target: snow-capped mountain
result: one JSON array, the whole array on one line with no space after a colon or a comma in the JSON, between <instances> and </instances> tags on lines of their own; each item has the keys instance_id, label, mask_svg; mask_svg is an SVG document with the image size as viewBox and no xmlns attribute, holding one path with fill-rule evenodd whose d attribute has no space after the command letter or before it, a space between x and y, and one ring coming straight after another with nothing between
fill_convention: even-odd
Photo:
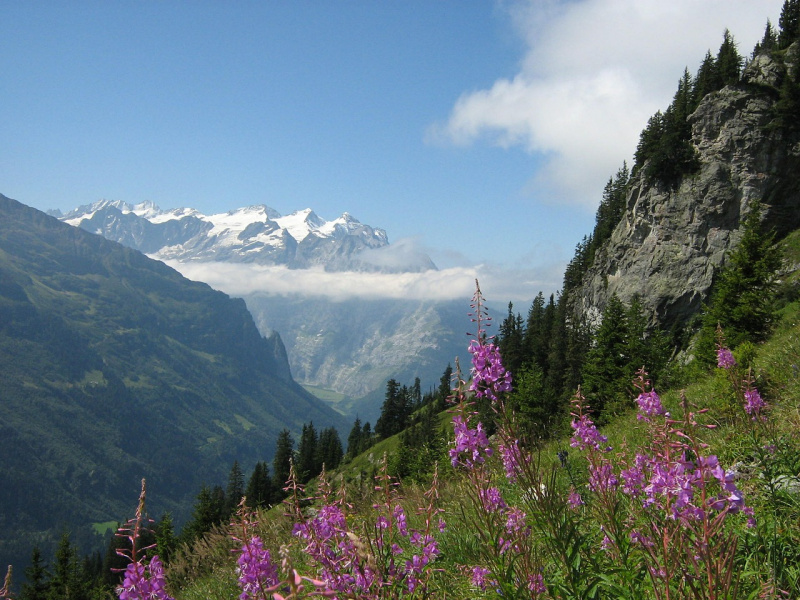
<instances>
[{"instance_id":1,"label":"snow-capped mountain","mask_svg":"<svg viewBox=\"0 0 800 600\"><path fill-rule=\"evenodd\" d=\"M164 210L150 202L133 205L120 201L103 200L90 205L81 206L65 215L52 213L65 222L132 247L160 260L249 262L267 265L284 265L295 270L320 265L329 271L418 271L436 268L429 257L416 255L414 261L398 266L372 260L368 251L383 248L390 244L385 230L363 224L348 213L330 221L321 218L311 209L300 210L284 216L266 205L250 206L219 214L205 215L192 208Z\"/></svg>"},{"instance_id":2,"label":"snow-capped mountain","mask_svg":"<svg viewBox=\"0 0 800 600\"><path fill-rule=\"evenodd\" d=\"M460 303L357 298L337 302L321 295L304 295L301 290L285 295L271 294L268 288L242 296L263 336L278 331L287 351L293 376L301 384L336 392L351 398L378 398L374 405L339 403L338 408L344 412L357 411L366 420L374 418L379 411L386 381L392 377L409 386L418 375L424 385L437 385L444 368L467 346L462 331L465 307ZM190 208L163 210L149 202L133 205L117 201L102 201L62 214L54 210L49 213L72 225L103 236L180 268L180 263L201 262L249 263L255 266L276 265L297 270L323 268L347 279L348 271L406 273L437 268L426 254L399 245L390 246L386 231L363 224L347 213L329 222L308 209L283 216L265 205L253 206L208 216Z\"/></svg>"}]
</instances>

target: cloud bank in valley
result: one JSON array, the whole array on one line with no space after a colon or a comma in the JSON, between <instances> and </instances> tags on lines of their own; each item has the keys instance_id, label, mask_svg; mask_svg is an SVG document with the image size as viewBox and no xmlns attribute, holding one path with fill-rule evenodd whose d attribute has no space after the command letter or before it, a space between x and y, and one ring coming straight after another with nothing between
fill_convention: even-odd
<instances>
[{"instance_id":1,"label":"cloud bank in valley","mask_svg":"<svg viewBox=\"0 0 800 600\"><path fill-rule=\"evenodd\" d=\"M776 25L779 2L768 0L586 0L571 2L554 0L529 0L511 4L510 11L514 25L525 41L527 49L516 76L496 80L490 88L464 93L456 102L447 121L430 127L429 139L463 146L483 139L503 147L520 146L545 158L544 165L529 183L551 200L594 206L604 183L621 167L624 160L631 161L640 133L651 115L669 105L685 66L694 74L708 49L715 55L727 27L732 32L742 55L747 56L762 34L768 16Z\"/></svg>"},{"instance_id":2,"label":"cloud bank in valley","mask_svg":"<svg viewBox=\"0 0 800 600\"><path fill-rule=\"evenodd\" d=\"M491 300L505 302L509 300L526 303L531 301L539 291L550 293L559 287L563 265L555 265L548 272L552 280L539 279L540 270L511 270L485 265L406 273L327 272L320 268L295 270L280 266L268 266L245 263L164 261L189 279L203 282L234 297L244 297L254 294L285 296L294 295L324 297L337 301L354 298L371 299L388 298L427 301L467 300L473 295L476 278L480 281L482 289Z\"/></svg>"}]
</instances>

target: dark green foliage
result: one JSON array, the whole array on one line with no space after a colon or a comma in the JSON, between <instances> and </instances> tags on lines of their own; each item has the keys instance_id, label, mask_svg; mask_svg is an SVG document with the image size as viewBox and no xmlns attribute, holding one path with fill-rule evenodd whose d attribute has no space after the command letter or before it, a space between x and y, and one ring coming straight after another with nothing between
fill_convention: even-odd
<instances>
[{"instance_id":1,"label":"dark green foliage","mask_svg":"<svg viewBox=\"0 0 800 600\"><path fill-rule=\"evenodd\" d=\"M614 178L610 178L604 189L602 198L596 213L595 225L592 236L592 257L600 249L611 236L614 230L624 216L626 206L628 183L630 175L627 164L623 164Z\"/></svg>"},{"instance_id":2,"label":"dark green foliage","mask_svg":"<svg viewBox=\"0 0 800 600\"><path fill-rule=\"evenodd\" d=\"M313 422L308 424L304 424L297 451L296 464L295 462L297 476L300 483L306 483L320 472L321 468L321 462L319 462L318 445L318 437Z\"/></svg>"},{"instance_id":3,"label":"dark green foliage","mask_svg":"<svg viewBox=\"0 0 800 600\"><path fill-rule=\"evenodd\" d=\"M746 340L753 342L762 341L771 327L775 292L774 279L782 260L778 248L773 243L773 236L763 231L761 223L761 205L755 203L742 223L742 236L737 246L731 253L713 288L709 305L703 316L703 327L696 351L697 356L707 363L713 363L717 324L722 327L728 347L734 348Z\"/></svg>"},{"instance_id":4,"label":"dark green foliage","mask_svg":"<svg viewBox=\"0 0 800 600\"><path fill-rule=\"evenodd\" d=\"M375 433L379 439L384 439L396 434L405 429L409 422L409 418L412 411L412 403L411 396L407 387L401 386L395 379L390 379L387 383L385 398L381 411L381 414L375 425Z\"/></svg>"},{"instance_id":5,"label":"dark green foliage","mask_svg":"<svg viewBox=\"0 0 800 600\"><path fill-rule=\"evenodd\" d=\"M626 349L627 326L625 316L626 309L617 296L613 295L609 300L603 313L602 321L594 337L594 345L588 354L583 379L583 390L595 414L602 415L606 406L624 399L626 391L630 386L624 382L632 380Z\"/></svg>"},{"instance_id":6,"label":"dark green foliage","mask_svg":"<svg viewBox=\"0 0 800 600\"><path fill-rule=\"evenodd\" d=\"M508 314L500 326L499 330L498 341L499 347L505 368L515 374L519 370L525 359L526 354L524 341L525 325L520 314L513 314L513 304L509 301L508 308Z\"/></svg>"},{"instance_id":7,"label":"dark green foliage","mask_svg":"<svg viewBox=\"0 0 800 600\"><path fill-rule=\"evenodd\" d=\"M428 404L417 413L416 423L403 431L400 436L400 443L390 462L390 473L396 477L416 482L426 481L433 472L435 466L443 457L447 449L446 435L438 426L439 420L433 404Z\"/></svg>"},{"instance_id":8,"label":"dark green foliage","mask_svg":"<svg viewBox=\"0 0 800 600\"><path fill-rule=\"evenodd\" d=\"M668 360L670 347L667 336L659 330L650 328L640 299L634 296L628 308L613 294L603 314L602 321L594 336L592 347L587 356L583 372L583 391L600 422L606 422L613 413L628 406L632 397L632 381L637 371L643 368L649 373L653 382L657 381Z\"/></svg>"},{"instance_id":9,"label":"dark green foliage","mask_svg":"<svg viewBox=\"0 0 800 600\"><path fill-rule=\"evenodd\" d=\"M770 21L768 20L765 27L765 31L761 41L757 43L753 51L753 57L757 56L760 54L769 54L778 47L778 36Z\"/></svg>"},{"instance_id":10,"label":"dark green foliage","mask_svg":"<svg viewBox=\"0 0 800 600\"><path fill-rule=\"evenodd\" d=\"M320 433L318 445L318 454L317 463L320 467L324 466L326 470L337 468L341 462L344 456L342 445L337 431L333 426L325 429Z\"/></svg>"},{"instance_id":11,"label":"dark green foliage","mask_svg":"<svg viewBox=\"0 0 800 600\"><path fill-rule=\"evenodd\" d=\"M294 441L289 430L285 429L279 433L276 445L275 455L273 461L273 487L275 494L272 502L276 503L283 499L284 495L283 489L289 478L292 462L294 458Z\"/></svg>"},{"instance_id":12,"label":"dark green foliage","mask_svg":"<svg viewBox=\"0 0 800 600\"><path fill-rule=\"evenodd\" d=\"M778 38L778 48L783 49L788 48L793 42L800 38L800 0L785 0L781 10L779 22L780 32Z\"/></svg>"},{"instance_id":13,"label":"dark green foliage","mask_svg":"<svg viewBox=\"0 0 800 600\"><path fill-rule=\"evenodd\" d=\"M44 563L39 547L35 546L32 551L30 564L25 570L26 581L22 585L19 597L19 600L47 600L48 582L49 574Z\"/></svg>"},{"instance_id":14,"label":"dark green foliage","mask_svg":"<svg viewBox=\"0 0 800 600\"><path fill-rule=\"evenodd\" d=\"M175 532L172 517L169 512L165 512L155 526L154 533L156 545L155 551L165 564L169 562L177 547L178 541Z\"/></svg>"},{"instance_id":15,"label":"dark green foliage","mask_svg":"<svg viewBox=\"0 0 800 600\"><path fill-rule=\"evenodd\" d=\"M210 487L204 484L197 496L191 519L186 524L181 532L180 539L181 543L191 543L199 538L205 533L210 531L213 527L222 523L226 518L227 505L224 490L218 485Z\"/></svg>"},{"instance_id":16,"label":"dark green foliage","mask_svg":"<svg viewBox=\"0 0 800 600\"><path fill-rule=\"evenodd\" d=\"M274 496L274 485L269 472L269 468L266 462L259 461L256 464L247 485L246 492L246 498L247 506L254 509L267 507L271 503Z\"/></svg>"},{"instance_id":17,"label":"dark green foliage","mask_svg":"<svg viewBox=\"0 0 800 600\"><path fill-rule=\"evenodd\" d=\"M88 600L90 591L94 583L93 578L85 570L71 541L68 533L64 533L56 551L55 558L52 568L52 574L47 586L46 599L51 600Z\"/></svg>"},{"instance_id":18,"label":"dark green foliage","mask_svg":"<svg viewBox=\"0 0 800 600\"><path fill-rule=\"evenodd\" d=\"M226 517L233 515L237 510L245 491L244 486L244 476L239 465L238 461L234 460L233 464L229 473L227 486L225 492L226 505L225 510Z\"/></svg>"},{"instance_id":19,"label":"dark green foliage","mask_svg":"<svg viewBox=\"0 0 800 600\"><path fill-rule=\"evenodd\" d=\"M741 71L743 60L737 50L735 42L730 32L726 29L724 33L724 37L716 58L717 71L722 85L721 87L738 83Z\"/></svg>"},{"instance_id":20,"label":"dark green foliage","mask_svg":"<svg viewBox=\"0 0 800 600\"><path fill-rule=\"evenodd\" d=\"M348 436L346 456L351 459L361 453L364 445L363 440L362 425L359 417L356 418Z\"/></svg>"}]
</instances>

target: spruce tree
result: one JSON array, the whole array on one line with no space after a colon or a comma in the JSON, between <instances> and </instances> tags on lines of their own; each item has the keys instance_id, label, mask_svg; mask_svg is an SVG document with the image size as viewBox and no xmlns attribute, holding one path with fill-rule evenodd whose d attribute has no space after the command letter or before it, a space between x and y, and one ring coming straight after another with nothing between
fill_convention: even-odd
<instances>
[{"instance_id":1,"label":"spruce tree","mask_svg":"<svg viewBox=\"0 0 800 600\"><path fill-rule=\"evenodd\" d=\"M630 381L634 375L629 372L629 363L626 354L627 321L625 307L616 295L612 295L603 311L602 320L594 337L594 342L587 356L583 377L583 390L593 409L598 416L598 422L606 422L605 410L612 408L624 398L624 392L628 386L624 383Z\"/></svg>"},{"instance_id":2,"label":"spruce tree","mask_svg":"<svg viewBox=\"0 0 800 600\"><path fill-rule=\"evenodd\" d=\"M724 31L723 41L718 52L716 59L717 70L723 86L730 85L735 85L739 80L743 60L737 50L735 41L729 30Z\"/></svg>"},{"instance_id":3,"label":"spruce tree","mask_svg":"<svg viewBox=\"0 0 800 600\"><path fill-rule=\"evenodd\" d=\"M321 469L324 464L326 470L337 468L341 462L343 457L343 448L338 433L334 427L328 427L321 432L319 437L317 463Z\"/></svg>"},{"instance_id":4,"label":"spruce tree","mask_svg":"<svg viewBox=\"0 0 800 600\"><path fill-rule=\"evenodd\" d=\"M237 510L245 491L244 486L244 476L239 465L238 461L234 460L233 464L229 473L227 486L225 492L226 506L225 510L226 516L233 515Z\"/></svg>"},{"instance_id":5,"label":"spruce tree","mask_svg":"<svg viewBox=\"0 0 800 600\"><path fill-rule=\"evenodd\" d=\"M742 236L738 244L730 254L727 263L714 284L710 303L703 316L703 328L697 349L700 357L710 363L713 359L716 329L718 324L722 327L727 345L732 348L746 340L757 342L763 340L770 328L775 294L774 281L782 260L779 249L773 245L774 237L763 230L761 223L761 204L755 202L742 223Z\"/></svg>"},{"instance_id":6,"label":"spruce tree","mask_svg":"<svg viewBox=\"0 0 800 600\"><path fill-rule=\"evenodd\" d=\"M246 502L248 507L253 508L266 508L272 500L274 495L273 481L270 477L268 465L264 462L260 461L256 464L247 485L246 492Z\"/></svg>"},{"instance_id":7,"label":"spruce tree","mask_svg":"<svg viewBox=\"0 0 800 600\"><path fill-rule=\"evenodd\" d=\"M38 546L34 546L31 556L30 565L24 570L26 580L21 587L19 600L47 600L49 574Z\"/></svg>"},{"instance_id":8,"label":"spruce tree","mask_svg":"<svg viewBox=\"0 0 800 600\"><path fill-rule=\"evenodd\" d=\"M781 12L779 20L779 25L780 31L778 37L778 43L779 49L785 49L800 37L800 0L785 0Z\"/></svg>"},{"instance_id":9,"label":"spruce tree","mask_svg":"<svg viewBox=\"0 0 800 600\"><path fill-rule=\"evenodd\" d=\"M352 427L347 440L347 450L346 454L349 459L351 459L358 455L362 450L362 425L359 417L357 416Z\"/></svg>"},{"instance_id":10,"label":"spruce tree","mask_svg":"<svg viewBox=\"0 0 800 600\"><path fill-rule=\"evenodd\" d=\"M283 489L289 477L291 466L294 456L294 442L288 429L283 429L279 434L276 444L276 449L273 461L273 487L275 495L272 503L279 503L284 497Z\"/></svg>"},{"instance_id":11,"label":"spruce tree","mask_svg":"<svg viewBox=\"0 0 800 600\"><path fill-rule=\"evenodd\" d=\"M312 478L319 474L322 465L318 463L318 437L313 422L303 425L303 427L297 451L296 470L298 479L302 483L306 483Z\"/></svg>"}]
</instances>

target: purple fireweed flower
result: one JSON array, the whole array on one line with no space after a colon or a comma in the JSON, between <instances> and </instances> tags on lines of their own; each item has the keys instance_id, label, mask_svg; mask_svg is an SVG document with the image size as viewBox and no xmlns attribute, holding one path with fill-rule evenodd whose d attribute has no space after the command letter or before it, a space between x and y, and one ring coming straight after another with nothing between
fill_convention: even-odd
<instances>
[{"instance_id":1,"label":"purple fireweed flower","mask_svg":"<svg viewBox=\"0 0 800 600\"><path fill-rule=\"evenodd\" d=\"M526 525L526 513L517 507L515 507L508 510L506 522L506 532L510 535L517 534L521 532L527 536L529 529Z\"/></svg>"},{"instance_id":2,"label":"purple fireweed flower","mask_svg":"<svg viewBox=\"0 0 800 600\"><path fill-rule=\"evenodd\" d=\"M394 507L393 511L393 515L399 532L402 536L408 537L408 533L406 517L405 513L402 507L399 504Z\"/></svg>"},{"instance_id":3,"label":"purple fireweed flower","mask_svg":"<svg viewBox=\"0 0 800 600\"><path fill-rule=\"evenodd\" d=\"M662 415L666 412L657 393L654 391L640 393L636 401L639 407L639 413L636 417L640 420L646 420L651 417Z\"/></svg>"},{"instance_id":4,"label":"purple fireweed flower","mask_svg":"<svg viewBox=\"0 0 800 600\"><path fill-rule=\"evenodd\" d=\"M475 392L476 397L487 397L492 400L497 400L496 393L511 391L511 373L504 368L498 347L494 343L482 344L475 340L471 340L469 347L469 351L472 356L472 381L470 389Z\"/></svg>"},{"instance_id":5,"label":"purple fireweed flower","mask_svg":"<svg viewBox=\"0 0 800 600\"><path fill-rule=\"evenodd\" d=\"M642 492L644 486L645 476L645 470L648 464L648 457L642 454L637 453L634 461L634 465L628 469L624 469L619 473L622 480L622 489L625 494L635 497L639 496Z\"/></svg>"},{"instance_id":6,"label":"purple fireweed flower","mask_svg":"<svg viewBox=\"0 0 800 600\"><path fill-rule=\"evenodd\" d=\"M257 536L253 536L245 543L239 551L236 570L238 577L238 584L242 592L239 600L248 600L266 597L265 590L278 584L279 580L277 567L272 561L270 552L264 548L262 540Z\"/></svg>"},{"instance_id":7,"label":"purple fireweed flower","mask_svg":"<svg viewBox=\"0 0 800 600\"><path fill-rule=\"evenodd\" d=\"M605 462L599 465L589 464L589 481L588 486L590 490L596 493L608 491L614 489L618 484L618 479L614 474L612 464Z\"/></svg>"},{"instance_id":8,"label":"purple fireweed flower","mask_svg":"<svg viewBox=\"0 0 800 600\"><path fill-rule=\"evenodd\" d=\"M514 440L512 444L501 443L498 447L506 475L506 477L510 483L516 483L520 474L522 473L522 465L526 463L529 458L520 448L518 440Z\"/></svg>"},{"instance_id":9,"label":"purple fireweed flower","mask_svg":"<svg viewBox=\"0 0 800 600\"><path fill-rule=\"evenodd\" d=\"M584 504L584 502L580 494L576 490L572 489L571 490L567 500L568 504L572 509L576 509Z\"/></svg>"},{"instance_id":10,"label":"purple fireweed flower","mask_svg":"<svg viewBox=\"0 0 800 600\"><path fill-rule=\"evenodd\" d=\"M464 419L461 415L456 415L453 419L455 438L455 447L450 449L449 453L452 465L456 467L460 462L470 468L477 464L483 463L485 459L481 454L491 456L493 452L488 439L481 423L478 423L476 430L470 429ZM461 459L461 455L465 453L465 458Z\"/></svg>"},{"instance_id":11,"label":"purple fireweed flower","mask_svg":"<svg viewBox=\"0 0 800 600\"><path fill-rule=\"evenodd\" d=\"M474 586L482 590L486 590L487 584L487 578L491 573L489 569L479 566L475 566L472 570L472 582Z\"/></svg>"},{"instance_id":12,"label":"purple fireweed flower","mask_svg":"<svg viewBox=\"0 0 800 600\"><path fill-rule=\"evenodd\" d=\"M162 564L156 554L147 566L137 561L128 564L125 570L122 584L116 589L119 600L174 600L166 591L166 583Z\"/></svg>"},{"instance_id":13,"label":"purple fireweed flower","mask_svg":"<svg viewBox=\"0 0 800 600\"><path fill-rule=\"evenodd\" d=\"M717 350L717 364L718 368L730 369L736 366L736 361L732 353L729 349L722 346L719 346Z\"/></svg>"},{"instance_id":14,"label":"purple fireweed flower","mask_svg":"<svg viewBox=\"0 0 800 600\"><path fill-rule=\"evenodd\" d=\"M606 452L612 449L609 447L602 448L607 442L607 437L600 434L592 420L586 415L580 415L578 418L573 420L571 426L574 431L570 446L584 450L592 449Z\"/></svg>"},{"instance_id":15,"label":"purple fireweed flower","mask_svg":"<svg viewBox=\"0 0 800 600\"><path fill-rule=\"evenodd\" d=\"M545 585L543 575L540 573L529 575L528 580L528 588L531 593L534 597L538 595L544 594L547 590Z\"/></svg>"},{"instance_id":16,"label":"purple fireweed flower","mask_svg":"<svg viewBox=\"0 0 800 600\"><path fill-rule=\"evenodd\" d=\"M744 410L748 415L752 416L754 420L758 418L762 410L766 407L766 403L764 402L756 388L749 388L744 392L745 402Z\"/></svg>"},{"instance_id":17,"label":"purple fireweed flower","mask_svg":"<svg viewBox=\"0 0 800 600\"><path fill-rule=\"evenodd\" d=\"M480 490L480 498L485 510L490 513L506 509L507 505L503 499L501 493L498 488L494 487Z\"/></svg>"}]
</instances>

